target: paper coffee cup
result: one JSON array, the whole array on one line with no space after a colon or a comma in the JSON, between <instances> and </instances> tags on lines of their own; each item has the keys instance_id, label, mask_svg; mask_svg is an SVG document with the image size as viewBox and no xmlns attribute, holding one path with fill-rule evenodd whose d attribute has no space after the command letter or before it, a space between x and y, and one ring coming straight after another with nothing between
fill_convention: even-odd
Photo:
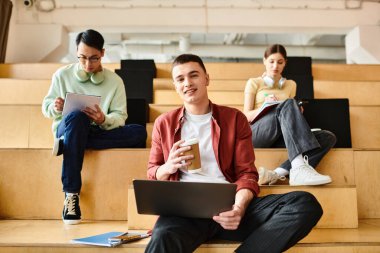
<instances>
[{"instance_id":1,"label":"paper coffee cup","mask_svg":"<svg viewBox=\"0 0 380 253\"><path fill-rule=\"evenodd\" d=\"M196 173L201 171L201 161L199 147L199 142L197 138L193 138L187 140L179 146L183 147L187 146L191 146L191 149L187 151L183 152L183 155L192 155L195 157L191 160L191 164L187 166L187 169L189 173Z\"/></svg>"}]
</instances>

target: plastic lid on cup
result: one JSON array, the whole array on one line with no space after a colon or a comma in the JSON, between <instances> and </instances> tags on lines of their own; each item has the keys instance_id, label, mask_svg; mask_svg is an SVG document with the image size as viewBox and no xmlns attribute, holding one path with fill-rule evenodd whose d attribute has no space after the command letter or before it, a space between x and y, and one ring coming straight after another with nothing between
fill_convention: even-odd
<instances>
[{"instance_id":1,"label":"plastic lid on cup","mask_svg":"<svg viewBox=\"0 0 380 253\"><path fill-rule=\"evenodd\" d=\"M195 144L199 142L198 138L190 138L192 139L185 140L185 142L180 145L181 147L185 146L189 146Z\"/></svg>"}]
</instances>

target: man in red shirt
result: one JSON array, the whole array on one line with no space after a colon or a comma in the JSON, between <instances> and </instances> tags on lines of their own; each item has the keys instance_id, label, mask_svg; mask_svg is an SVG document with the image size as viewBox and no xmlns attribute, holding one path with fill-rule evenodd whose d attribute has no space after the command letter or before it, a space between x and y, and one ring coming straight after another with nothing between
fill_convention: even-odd
<instances>
[{"instance_id":1,"label":"man in red shirt","mask_svg":"<svg viewBox=\"0 0 380 253\"><path fill-rule=\"evenodd\" d=\"M218 239L238 241L242 242L235 252L282 252L291 247L308 234L322 216L322 208L314 196L306 192L297 192L259 197L258 175L254 162L254 155L249 124L244 114L238 110L231 108L214 104L208 98L207 87L209 83L209 76L201 59L197 55L185 54L177 57L173 62L172 75L176 90L185 106L161 115L155 122L152 137L152 144L148 167L148 178L155 180L169 180L236 183L237 187L235 202L231 210L219 214L211 219L199 219L179 217L160 217L155 225L151 239L145 252L192 252L201 244L211 239ZM201 157L202 171L198 173L189 173L186 168L191 162L193 155L182 155L191 147L181 145L186 139L198 138Z\"/></svg>"}]
</instances>

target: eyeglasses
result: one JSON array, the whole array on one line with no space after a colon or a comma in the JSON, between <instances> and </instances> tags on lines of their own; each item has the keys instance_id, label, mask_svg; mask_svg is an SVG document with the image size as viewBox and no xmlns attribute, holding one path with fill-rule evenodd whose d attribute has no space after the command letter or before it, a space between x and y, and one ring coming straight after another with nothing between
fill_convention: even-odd
<instances>
[{"instance_id":1,"label":"eyeglasses","mask_svg":"<svg viewBox=\"0 0 380 253\"><path fill-rule=\"evenodd\" d=\"M90 63L95 63L99 61L101 57L93 56L92 56L88 58L84 56L81 56L77 57L80 62L82 63L86 63L87 59Z\"/></svg>"}]
</instances>

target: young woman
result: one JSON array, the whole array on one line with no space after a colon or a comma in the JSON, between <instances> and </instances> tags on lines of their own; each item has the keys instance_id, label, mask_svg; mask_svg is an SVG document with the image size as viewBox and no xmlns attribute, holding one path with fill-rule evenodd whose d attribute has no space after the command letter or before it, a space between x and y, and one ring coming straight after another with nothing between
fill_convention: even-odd
<instances>
[{"instance_id":1,"label":"young woman","mask_svg":"<svg viewBox=\"0 0 380 253\"><path fill-rule=\"evenodd\" d=\"M251 123L252 137L252 141L255 148L283 147L287 148L289 160L286 161L273 171L267 169L263 167L259 168L259 184L274 184L279 179L284 180L287 175L289 175L289 185L318 185L330 183L332 181L329 176L320 174L314 169L326 153L335 145L336 139L335 135L328 131L323 130L312 132L302 114L302 108L298 106L297 101L293 99L296 94L296 83L291 80L286 80L281 74L286 64L287 56L285 48L281 45L276 44L268 47L264 54L265 73L260 77L248 79L245 89L244 108L245 115ZM278 101L280 103L256 119L261 106L265 103Z\"/></svg>"}]
</instances>

